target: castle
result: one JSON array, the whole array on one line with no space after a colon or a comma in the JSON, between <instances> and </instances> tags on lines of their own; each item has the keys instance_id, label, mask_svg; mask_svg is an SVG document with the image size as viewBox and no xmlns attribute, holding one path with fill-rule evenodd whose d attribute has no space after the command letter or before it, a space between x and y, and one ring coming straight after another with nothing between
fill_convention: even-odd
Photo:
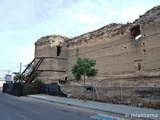
<instances>
[{"instance_id":1,"label":"castle","mask_svg":"<svg viewBox=\"0 0 160 120\"><path fill-rule=\"evenodd\" d=\"M39 77L45 82L57 82L58 79L64 79L61 77L67 74L70 80L74 79L71 72L71 68L76 61L77 58L86 58L95 59L97 63L95 67L98 71L98 75L94 78L88 78L88 85L91 80L93 80L99 84L99 86L119 86L119 80L123 80L123 86L137 86L160 87L160 6L156 6L142 15L136 20L132 23L123 24L113 23L105 26L97 30L89 32L73 38L70 38L59 35L52 35L43 37L39 39L35 42L35 58L38 62L39 57L44 57L43 63L39 66L38 71L40 71ZM80 85L82 83L76 83Z\"/></svg>"}]
</instances>

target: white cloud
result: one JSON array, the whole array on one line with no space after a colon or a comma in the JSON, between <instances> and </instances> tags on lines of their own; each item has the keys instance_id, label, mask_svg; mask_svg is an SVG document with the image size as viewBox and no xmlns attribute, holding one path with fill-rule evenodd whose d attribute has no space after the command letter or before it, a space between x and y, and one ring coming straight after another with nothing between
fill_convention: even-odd
<instances>
[{"instance_id":1,"label":"white cloud","mask_svg":"<svg viewBox=\"0 0 160 120\"><path fill-rule=\"evenodd\" d=\"M147 9L145 8L147 7L141 6L135 6L131 8L125 8L121 11L120 15L121 15L120 19L121 17L121 21L125 22L129 22L127 21L132 22L134 21L134 20L139 18L139 15L141 15L145 13Z\"/></svg>"},{"instance_id":2,"label":"white cloud","mask_svg":"<svg viewBox=\"0 0 160 120\"><path fill-rule=\"evenodd\" d=\"M81 12L77 13L67 10L66 12L68 16L72 17L72 18L77 20L75 21L78 21L85 22L89 24L93 24L102 22L102 20L97 16L91 15L93 14L80 13Z\"/></svg>"}]
</instances>

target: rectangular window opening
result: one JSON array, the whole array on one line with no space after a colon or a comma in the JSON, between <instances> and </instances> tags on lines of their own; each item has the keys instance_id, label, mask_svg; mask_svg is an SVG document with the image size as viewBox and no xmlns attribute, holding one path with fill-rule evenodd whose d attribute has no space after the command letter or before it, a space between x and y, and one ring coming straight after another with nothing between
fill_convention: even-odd
<instances>
[{"instance_id":1,"label":"rectangular window opening","mask_svg":"<svg viewBox=\"0 0 160 120\"><path fill-rule=\"evenodd\" d=\"M136 71L141 71L142 67L142 60L141 59L139 60L134 60Z\"/></svg>"},{"instance_id":2,"label":"rectangular window opening","mask_svg":"<svg viewBox=\"0 0 160 120\"><path fill-rule=\"evenodd\" d=\"M61 53L61 46L56 46L57 48L57 58Z\"/></svg>"},{"instance_id":3,"label":"rectangular window opening","mask_svg":"<svg viewBox=\"0 0 160 120\"><path fill-rule=\"evenodd\" d=\"M130 29L132 39L138 40L141 36L140 25L138 25Z\"/></svg>"}]
</instances>

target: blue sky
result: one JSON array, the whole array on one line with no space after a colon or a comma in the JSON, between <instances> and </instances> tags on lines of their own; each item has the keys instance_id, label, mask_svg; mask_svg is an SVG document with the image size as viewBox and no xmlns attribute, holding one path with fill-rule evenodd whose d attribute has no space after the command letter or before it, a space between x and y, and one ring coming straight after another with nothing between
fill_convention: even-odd
<instances>
[{"instance_id":1,"label":"blue sky","mask_svg":"<svg viewBox=\"0 0 160 120\"><path fill-rule=\"evenodd\" d=\"M34 44L37 40L43 36L54 34L60 34L71 38L84 33L95 30L108 24L113 22L120 23L132 22L148 10L155 6L160 5L160 0L0 0L0 16L1 20L0 25L0 43L1 41L0 48L0 77L3 77L7 72L1 70L11 70L11 72L15 72L19 71L19 65L21 61L23 65L25 65L32 61L34 57Z\"/></svg>"}]
</instances>

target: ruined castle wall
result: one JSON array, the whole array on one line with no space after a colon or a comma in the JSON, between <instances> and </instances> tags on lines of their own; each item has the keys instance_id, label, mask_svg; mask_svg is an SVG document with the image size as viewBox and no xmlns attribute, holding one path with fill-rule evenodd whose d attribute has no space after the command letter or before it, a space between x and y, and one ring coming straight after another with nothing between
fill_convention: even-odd
<instances>
[{"instance_id":1,"label":"ruined castle wall","mask_svg":"<svg viewBox=\"0 0 160 120\"><path fill-rule=\"evenodd\" d=\"M40 74L42 78L43 77L54 79L59 79L63 75L67 73L70 79L73 79L73 76L71 72L71 68L78 58L89 58L94 59L98 62L95 67L99 70L96 78L93 78L102 84L100 85L109 85L114 86L119 85L119 81L121 78L125 85L130 85L136 86L140 84L145 85L149 85L150 78L152 78L152 82L156 85L160 85L159 81L160 73L160 39L160 7L158 6L148 11L138 19L132 23L122 24L115 24L117 23L110 24L99 29L76 37L71 39L62 36L56 35L47 36L40 39L35 43L35 58L42 57L48 57L43 62L39 68L39 71L44 71ZM57 46L61 46L61 52L59 56L57 56Z\"/></svg>"},{"instance_id":2,"label":"ruined castle wall","mask_svg":"<svg viewBox=\"0 0 160 120\"><path fill-rule=\"evenodd\" d=\"M155 20L147 24L143 24L135 23L125 27L125 29L122 29L123 32L116 35L117 36L113 36L111 35L116 34L112 32L98 36L93 39L86 41L82 38L84 37L79 37L79 41L80 40L84 42L73 44L69 44L68 51L68 73L71 78L73 78L73 77L70 71L72 66L75 62L78 57L95 59L97 62L96 67L99 71L98 75L95 79L99 80L101 81L107 79L105 80L114 79L119 85L119 79L126 79L131 80L131 78L140 77L138 76L145 77L155 77L155 81L156 85L160 83L158 80L160 75L160 42L159 37L160 39L160 21ZM142 37L137 40L131 38L131 34L130 29L136 25L140 25L140 29ZM136 79L137 84L142 79ZM147 80L148 83L149 85L149 81Z\"/></svg>"},{"instance_id":3,"label":"ruined castle wall","mask_svg":"<svg viewBox=\"0 0 160 120\"><path fill-rule=\"evenodd\" d=\"M143 31L144 34L143 41L142 45L144 49L142 50L145 50L145 59L143 61L143 70L148 71L152 71L156 72L160 71L160 51L159 53L160 49L160 38L159 40L160 36L160 20L159 22L155 22L150 24L151 25L144 26Z\"/></svg>"},{"instance_id":4,"label":"ruined castle wall","mask_svg":"<svg viewBox=\"0 0 160 120\"><path fill-rule=\"evenodd\" d=\"M126 46L127 46L127 48L130 43L127 38L124 37L123 40L117 37L116 40L111 39L113 40L112 41L110 40L101 39L100 43L96 43L98 44L92 46L90 42L85 45L78 47L74 49L73 47L71 48L69 48L68 55L68 65L69 67L72 66L73 62L73 60L75 61L77 57L88 58L95 59L97 62L96 68L99 70L99 74L100 76L104 74L112 74L114 71L115 73L121 71L123 68L124 70L123 64L124 63L125 65L127 58L124 58L124 54L128 54L124 52L127 51L123 48ZM133 67L130 67L130 66L125 70L128 71L133 71ZM126 57L131 58L131 57L126 56ZM115 65L114 66L114 67L111 66ZM99 39L101 38L96 38ZM102 44L101 42L102 40ZM121 63L122 61L123 63Z\"/></svg>"},{"instance_id":5,"label":"ruined castle wall","mask_svg":"<svg viewBox=\"0 0 160 120\"><path fill-rule=\"evenodd\" d=\"M35 45L35 64L37 63L40 57L44 57L44 59L41 65L39 66L38 71L40 72L39 77L39 78L43 79L43 82L52 82L62 78L66 73L66 65L67 61L66 56L67 58L67 52L65 48L62 43L64 42L64 38L62 38L58 36L51 36L49 37L44 37L37 41ZM60 46L61 48L59 55L57 57L57 46ZM59 37L58 39L56 38Z\"/></svg>"}]
</instances>

